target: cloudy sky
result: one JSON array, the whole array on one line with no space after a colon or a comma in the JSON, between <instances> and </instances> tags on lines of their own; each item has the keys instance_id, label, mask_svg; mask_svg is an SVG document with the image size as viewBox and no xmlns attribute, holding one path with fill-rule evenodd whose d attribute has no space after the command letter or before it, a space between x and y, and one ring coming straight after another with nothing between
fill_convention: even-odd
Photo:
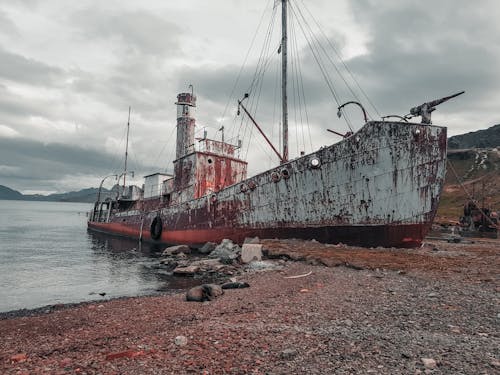
<instances>
[{"instance_id":1,"label":"cloudy sky","mask_svg":"<svg viewBox=\"0 0 500 375\"><path fill-rule=\"evenodd\" d=\"M276 74L279 70L278 40L279 22L275 27L267 45L263 50L273 14L274 0L197 0L187 1L157 0L129 1L0 0L0 184L25 192L63 192L98 185L102 177L122 169L128 108L132 107L129 153L129 166L139 175L170 170L174 152L176 95L192 84L198 99L197 116L200 136L205 128L211 138L221 137L219 129L224 124L226 138L234 142L243 138L242 156L248 159L251 174L278 163L261 139L236 112L236 100L248 91L255 96L247 103L273 141L279 145L279 104L277 100ZM299 54L292 61L291 86L304 88L299 96L290 95L290 104L307 102L307 112L290 109L290 134L299 141L291 141L291 156L339 140L325 128L348 131L345 121L336 117L337 105L315 61L317 57L308 47L315 42L301 36L301 30L312 30L329 40L317 48L325 53L322 58L336 93L342 102L353 99L334 69L339 70L373 115L407 114L410 107L465 89L466 94L441 106L433 115L433 123L447 126L450 135L486 128L500 122L498 111L500 100L500 2L493 0L466 1L462 0L292 0L290 50ZM252 86L260 55L267 66L265 77L271 82ZM376 109L365 99L334 51L333 45ZM361 127L361 116L353 108L348 113L353 129Z\"/></svg>"}]
</instances>

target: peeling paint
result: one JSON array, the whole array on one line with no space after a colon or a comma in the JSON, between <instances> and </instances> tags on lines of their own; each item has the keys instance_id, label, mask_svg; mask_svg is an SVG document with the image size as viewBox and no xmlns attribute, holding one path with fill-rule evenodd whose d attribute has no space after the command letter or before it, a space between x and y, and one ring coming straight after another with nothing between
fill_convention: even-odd
<instances>
[{"instance_id":1,"label":"peeling paint","mask_svg":"<svg viewBox=\"0 0 500 375\"><path fill-rule=\"evenodd\" d=\"M151 202L143 201L142 214L126 214L127 233L138 227L143 217L147 217L143 226L147 229L159 209L163 223L162 241L168 243L185 243L198 244L230 238L238 242L247 236L315 238L327 242L339 242L389 246L413 246L418 244L429 229L435 214L445 175L446 159L446 129L438 126L396 122L369 122L353 136L246 180L246 163L231 156L207 152L194 152L176 161L174 188L176 196L169 203L161 202L161 197ZM112 215L109 221L118 223L124 216ZM99 229L106 231L106 223ZM314 158L320 164L311 163Z\"/></svg>"}]
</instances>

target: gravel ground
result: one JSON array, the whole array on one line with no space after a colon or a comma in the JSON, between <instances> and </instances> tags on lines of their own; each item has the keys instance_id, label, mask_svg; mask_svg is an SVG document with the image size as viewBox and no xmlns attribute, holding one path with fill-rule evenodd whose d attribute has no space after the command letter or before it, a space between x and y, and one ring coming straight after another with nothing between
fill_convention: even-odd
<instances>
[{"instance_id":1,"label":"gravel ground","mask_svg":"<svg viewBox=\"0 0 500 375\"><path fill-rule=\"evenodd\" d=\"M113 300L105 303L89 303L56 310L46 314L0 320L0 373L5 374L246 374L408 374L421 373L444 374L500 374L500 342L499 338L500 310L498 298L500 287L498 280L500 242L491 240L473 244L451 244L435 241L417 250L365 249L320 244L309 241L264 241L270 257L304 259L300 261L273 260L283 266L281 270L242 273L238 279L250 283L249 289L228 290L214 301L199 303L185 302L182 294Z\"/></svg>"}]
</instances>

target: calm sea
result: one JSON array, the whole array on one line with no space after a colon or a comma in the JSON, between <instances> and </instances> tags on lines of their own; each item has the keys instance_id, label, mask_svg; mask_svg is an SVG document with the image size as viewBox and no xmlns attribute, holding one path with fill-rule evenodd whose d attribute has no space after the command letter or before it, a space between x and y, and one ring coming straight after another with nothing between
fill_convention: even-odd
<instances>
[{"instance_id":1,"label":"calm sea","mask_svg":"<svg viewBox=\"0 0 500 375\"><path fill-rule=\"evenodd\" d=\"M86 213L90 208L91 204L48 202L7 201L0 200L0 312L26 308L30 309L54 304L69 303L103 299L98 293L106 293L105 298L151 294L171 290L184 289L201 282L194 279L174 277L158 267L158 257L162 249L154 248L121 238L86 232Z\"/></svg>"}]
</instances>

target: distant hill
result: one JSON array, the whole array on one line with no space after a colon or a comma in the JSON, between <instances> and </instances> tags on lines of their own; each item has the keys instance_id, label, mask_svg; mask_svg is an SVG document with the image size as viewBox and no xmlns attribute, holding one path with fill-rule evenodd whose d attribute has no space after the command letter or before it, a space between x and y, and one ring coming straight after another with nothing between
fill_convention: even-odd
<instances>
[{"instance_id":1,"label":"distant hill","mask_svg":"<svg viewBox=\"0 0 500 375\"><path fill-rule=\"evenodd\" d=\"M42 195L26 195L2 185L0 185L0 200L17 200L40 201L70 202L76 202L91 203L95 201L97 196L98 190L97 188L89 188L78 191L76 191L65 193L51 194L46 196ZM102 199L115 194L116 188L110 190L103 188L101 194Z\"/></svg>"},{"instance_id":2,"label":"distant hill","mask_svg":"<svg viewBox=\"0 0 500 375\"><path fill-rule=\"evenodd\" d=\"M19 192L2 185L0 185L0 199L7 200L22 200L24 195Z\"/></svg>"},{"instance_id":3,"label":"distant hill","mask_svg":"<svg viewBox=\"0 0 500 375\"><path fill-rule=\"evenodd\" d=\"M491 148L500 147L500 124L498 124L486 129L455 136L449 138L448 143L448 149L459 149L482 148Z\"/></svg>"}]
</instances>

